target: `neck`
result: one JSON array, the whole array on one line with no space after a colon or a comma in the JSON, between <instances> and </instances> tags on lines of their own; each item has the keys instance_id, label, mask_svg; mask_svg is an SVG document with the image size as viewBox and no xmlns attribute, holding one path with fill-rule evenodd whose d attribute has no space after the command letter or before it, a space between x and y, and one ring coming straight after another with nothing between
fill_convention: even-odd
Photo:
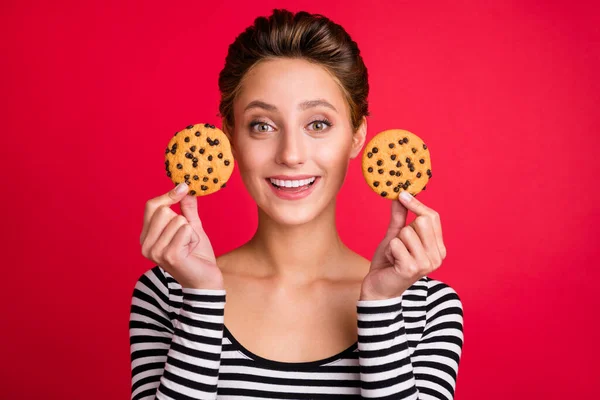
<instances>
[{"instance_id":1,"label":"neck","mask_svg":"<svg viewBox=\"0 0 600 400\"><path fill-rule=\"evenodd\" d=\"M347 249L341 240L336 228L335 214L335 202L332 202L321 214L306 224L292 226L279 224L258 208L258 227L255 234L248 244L256 257L255 273L284 281L295 283L305 283L333 277L339 274L340 270L343 265L340 261Z\"/></svg>"}]
</instances>

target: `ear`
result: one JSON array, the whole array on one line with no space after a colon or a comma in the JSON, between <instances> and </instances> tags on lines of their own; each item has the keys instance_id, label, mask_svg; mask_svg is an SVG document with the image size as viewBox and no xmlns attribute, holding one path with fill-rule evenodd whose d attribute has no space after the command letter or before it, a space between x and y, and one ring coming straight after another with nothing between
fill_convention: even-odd
<instances>
[{"instance_id":1,"label":"ear","mask_svg":"<svg viewBox=\"0 0 600 400\"><path fill-rule=\"evenodd\" d=\"M237 159L237 152L236 148L234 144L233 135L231 131L230 130L229 126L223 118L222 123L222 130L228 139L231 146L232 154L234 159Z\"/></svg>"},{"instance_id":2,"label":"ear","mask_svg":"<svg viewBox=\"0 0 600 400\"><path fill-rule=\"evenodd\" d=\"M360 153L365 143L367 130L367 121L366 117L363 117L361 124L358 129L353 135L352 142L352 146L350 158L353 159L357 157Z\"/></svg>"}]
</instances>

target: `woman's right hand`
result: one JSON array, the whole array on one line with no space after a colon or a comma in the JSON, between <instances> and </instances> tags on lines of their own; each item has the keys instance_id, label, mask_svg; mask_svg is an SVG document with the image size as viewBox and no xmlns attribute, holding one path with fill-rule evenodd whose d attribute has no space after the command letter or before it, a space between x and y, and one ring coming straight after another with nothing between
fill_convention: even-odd
<instances>
[{"instance_id":1,"label":"woman's right hand","mask_svg":"<svg viewBox=\"0 0 600 400\"><path fill-rule=\"evenodd\" d=\"M187 195L189 187L183 183L167 193L148 201L145 206L143 226L140 241L143 256L149 259L164 269L184 288L205 289L223 289L223 279L222 274L216 263L216 258L209 239L203 229L198 213L196 196ZM176 213L169 207L179 201L183 216ZM182 187L182 191L178 194L177 189Z\"/></svg>"}]
</instances>

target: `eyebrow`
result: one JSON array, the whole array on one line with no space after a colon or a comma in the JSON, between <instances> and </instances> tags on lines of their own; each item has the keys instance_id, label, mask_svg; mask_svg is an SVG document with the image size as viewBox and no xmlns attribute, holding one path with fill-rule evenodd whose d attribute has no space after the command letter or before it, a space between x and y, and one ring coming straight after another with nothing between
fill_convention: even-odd
<instances>
[{"instance_id":1,"label":"eyebrow","mask_svg":"<svg viewBox=\"0 0 600 400\"><path fill-rule=\"evenodd\" d=\"M315 100L308 100L303 102L299 104L298 109L302 111L319 106L323 106L331 109L337 113L337 109L330 103L326 101L321 99ZM244 110L245 112L251 109L257 108L261 108L268 111L276 112L278 111L277 107L271 104L258 100L254 100L248 104Z\"/></svg>"}]
</instances>

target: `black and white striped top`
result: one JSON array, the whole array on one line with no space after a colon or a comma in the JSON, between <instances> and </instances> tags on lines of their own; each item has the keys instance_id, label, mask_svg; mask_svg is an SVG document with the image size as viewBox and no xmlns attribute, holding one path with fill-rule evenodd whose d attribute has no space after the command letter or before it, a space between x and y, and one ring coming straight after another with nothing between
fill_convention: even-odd
<instances>
[{"instance_id":1,"label":"black and white striped top","mask_svg":"<svg viewBox=\"0 0 600 400\"><path fill-rule=\"evenodd\" d=\"M463 322L462 303L455 290L443 282L425 277L418 281L400 297L382 300L357 300L358 342L337 355L319 361L292 363L267 360L252 353L237 342L224 324L225 290L182 288L162 267L156 266L141 276L134 288L129 325L132 378L132 399L242 399L246 398L277 399L453 399L463 342Z\"/></svg>"}]
</instances>

